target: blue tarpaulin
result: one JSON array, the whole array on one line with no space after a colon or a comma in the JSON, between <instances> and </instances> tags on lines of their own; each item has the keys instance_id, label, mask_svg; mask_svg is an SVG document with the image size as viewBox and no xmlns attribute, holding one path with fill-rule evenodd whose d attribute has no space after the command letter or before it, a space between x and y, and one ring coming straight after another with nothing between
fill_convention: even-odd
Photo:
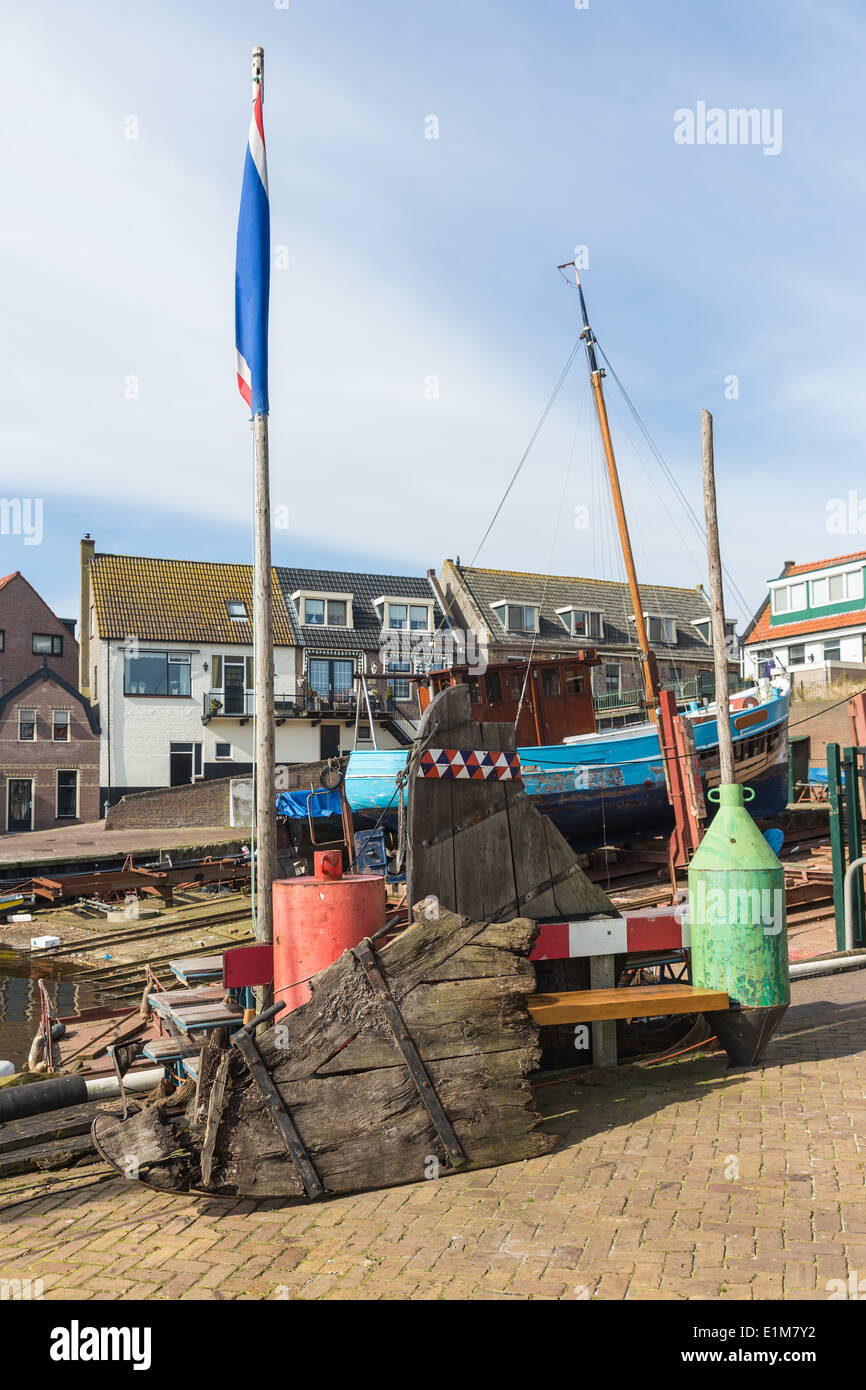
<instances>
[{"instance_id":1,"label":"blue tarpaulin","mask_svg":"<svg viewBox=\"0 0 866 1390\"><path fill-rule=\"evenodd\" d=\"M277 813L288 818L306 820L310 814L314 818L341 817L341 801L339 792L322 788L311 791L299 789L278 794L276 798Z\"/></svg>"}]
</instances>

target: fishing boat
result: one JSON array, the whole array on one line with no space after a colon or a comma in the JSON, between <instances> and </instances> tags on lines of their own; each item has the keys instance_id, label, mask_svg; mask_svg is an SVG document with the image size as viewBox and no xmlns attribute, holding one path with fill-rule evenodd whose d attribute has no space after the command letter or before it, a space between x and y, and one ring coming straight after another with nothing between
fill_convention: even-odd
<instances>
[{"instance_id":1,"label":"fishing boat","mask_svg":"<svg viewBox=\"0 0 866 1390\"><path fill-rule=\"evenodd\" d=\"M557 727L555 740L544 736L550 721L535 719L534 728L527 722L523 706L526 690L538 711L543 699L537 668L542 664L530 656L514 723L518 732L521 772L527 792L573 844L588 848L613 841L653 836L669 831L675 819L669 799L664 750L659 733L660 684L655 656L650 646L606 408L602 377L580 277L575 270L582 320L582 333L630 594L644 694L645 722L615 730L597 731L582 712L568 731ZM751 814L762 819L782 813L787 802L787 735L790 684L783 677L772 683L768 678L730 698L729 709L737 781L752 788ZM354 750L349 760L345 781L347 799L359 825L397 825L399 812L398 782L409 758L405 750ZM693 736L695 759L705 794L720 782L718 735L715 705L693 703L681 712ZM503 718L482 711L492 703L486 673L461 670L431 674L431 690L440 689L442 680L473 682L473 718ZM490 670L498 693L503 685L502 670ZM521 672L514 671L514 690L521 687ZM708 819L714 812L713 802L707 802Z\"/></svg>"}]
</instances>

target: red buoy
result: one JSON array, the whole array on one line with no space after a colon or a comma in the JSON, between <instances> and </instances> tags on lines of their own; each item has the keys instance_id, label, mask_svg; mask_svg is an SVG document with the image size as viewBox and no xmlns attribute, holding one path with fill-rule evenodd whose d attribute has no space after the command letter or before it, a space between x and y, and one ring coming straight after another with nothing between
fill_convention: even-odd
<instances>
[{"instance_id":1,"label":"red buoy","mask_svg":"<svg viewBox=\"0 0 866 1390\"><path fill-rule=\"evenodd\" d=\"M294 1009L312 997L306 980L335 961L346 950L354 946L382 926L386 913L385 877L381 875L357 874L343 876L341 851L315 852L313 875L275 881L273 885L274 939L274 988L276 1001L286 1001L286 1012Z\"/></svg>"}]
</instances>

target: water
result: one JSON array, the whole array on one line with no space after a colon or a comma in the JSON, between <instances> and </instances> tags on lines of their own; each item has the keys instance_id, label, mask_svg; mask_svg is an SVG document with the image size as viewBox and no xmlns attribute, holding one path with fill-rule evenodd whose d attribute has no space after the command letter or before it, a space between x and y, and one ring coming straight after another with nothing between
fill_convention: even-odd
<instances>
[{"instance_id":1,"label":"water","mask_svg":"<svg viewBox=\"0 0 866 1390\"><path fill-rule=\"evenodd\" d=\"M76 983L68 977L74 968L59 962L34 959L0 946L0 1060L11 1061L18 1070L26 1063L31 1044L40 1022L40 1004L37 979L44 981L54 1015L71 1015L97 1006L104 1002L95 986Z\"/></svg>"}]
</instances>

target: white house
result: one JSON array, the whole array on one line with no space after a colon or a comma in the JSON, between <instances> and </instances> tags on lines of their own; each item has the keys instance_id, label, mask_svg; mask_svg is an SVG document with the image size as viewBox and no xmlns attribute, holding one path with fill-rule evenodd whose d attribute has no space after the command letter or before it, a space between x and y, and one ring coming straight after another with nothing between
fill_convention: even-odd
<instances>
[{"instance_id":1,"label":"white house","mask_svg":"<svg viewBox=\"0 0 866 1390\"><path fill-rule=\"evenodd\" d=\"M793 685L819 690L840 679L861 680L866 674L866 598L864 594L865 551L812 563L786 562L779 577L768 582L769 595L742 638L743 672L748 677L760 677L768 661L775 661L789 672Z\"/></svg>"},{"instance_id":2,"label":"white house","mask_svg":"<svg viewBox=\"0 0 866 1390\"><path fill-rule=\"evenodd\" d=\"M100 802L112 805L129 792L250 773L254 759L253 575L251 566L98 554L89 535L81 543L81 617L80 678L82 692L98 710L101 729ZM401 674L412 666L386 660L392 631L411 625L431 632L438 613L426 579L275 569L273 575L276 764L312 762L362 747L398 748L411 742L418 711L416 687Z\"/></svg>"}]
</instances>

